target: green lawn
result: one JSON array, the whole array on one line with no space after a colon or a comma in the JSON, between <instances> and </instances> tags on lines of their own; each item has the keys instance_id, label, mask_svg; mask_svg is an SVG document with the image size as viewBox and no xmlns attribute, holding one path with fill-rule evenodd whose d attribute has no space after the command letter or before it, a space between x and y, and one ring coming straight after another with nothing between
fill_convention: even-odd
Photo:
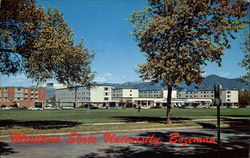
<instances>
[{"instance_id":1,"label":"green lawn","mask_svg":"<svg viewBox=\"0 0 250 158\"><path fill-rule=\"evenodd\" d=\"M46 120L51 121L76 121L82 123L91 123L114 122L123 122L144 121L151 121L155 122L160 121L164 121L166 114L166 109L154 109L142 110L138 113L136 109L113 110L109 109L105 110L91 110L90 112L86 112L86 109L79 109L75 110L57 110L53 111L45 110L41 111L15 110L0 110L0 120L4 120L27 121L42 121ZM172 116L174 120L179 119L216 118L216 109L172 109ZM250 109L245 108L233 109L228 108L226 109L221 109L221 113L222 117L243 117L250 116Z\"/></svg>"},{"instance_id":2,"label":"green lawn","mask_svg":"<svg viewBox=\"0 0 250 158\"><path fill-rule=\"evenodd\" d=\"M160 121L164 121L165 117L166 109L154 109L142 110L138 113L136 109L114 110L92 110L88 112L84 109L78 109L76 110L61 110L51 111L47 110L41 111L37 111L19 110L21 111L13 110L6 111L2 110L0 112L0 135L8 135L14 132L32 134L58 133L77 132L95 131L96 132L106 130L140 129L157 128L176 127L191 126L210 127L214 128L216 124L216 121L201 121L197 122L189 121L180 121L183 120L187 120L207 118L216 118L216 109L172 109L172 116L173 124L166 124L158 122ZM221 109L221 114L223 118L230 117L250 117L250 109L241 108L239 109ZM136 121L147 121L150 123L133 124L111 125L91 125L83 126L80 124L92 123L115 122L133 122ZM228 124L228 121L221 121L221 124Z\"/></svg>"}]
</instances>

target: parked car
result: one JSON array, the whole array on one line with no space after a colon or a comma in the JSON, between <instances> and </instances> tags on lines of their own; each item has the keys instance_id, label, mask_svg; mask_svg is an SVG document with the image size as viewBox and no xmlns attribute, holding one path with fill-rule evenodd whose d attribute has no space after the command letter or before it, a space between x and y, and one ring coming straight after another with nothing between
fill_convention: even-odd
<instances>
[{"instance_id":1,"label":"parked car","mask_svg":"<svg viewBox=\"0 0 250 158\"><path fill-rule=\"evenodd\" d=\"M90 105L92 106L89 106L89 109L100 109L98 107L94 106ZM88 108L88 107L87 106L87 108Z\"/></svg>"},{"instance_id":2,"label":"parked car","mask_svg":"<svg viewBox=\"0 0 250 158\"><path fill-rule=\"evenodd\" d=\"M228 108L239 108L239 106L231 106Z\"/></svg>"},{"instance_id":3,"label":"parked car","mask_svg":"<svg viewBox=\"0 0 250 158\"><path fill-rule=\"evenodd\" d=\"M220 106L220 108L227 108L227 106Z\"/></svg>"},{"instance_id":4,"label":"parked car","mask_svg":"<svg viewBox=\"0 0 250 158\"><path fill-rule=\"evenodd\" d=\"M114 109L125 109L125 107L121 106L118 106L114 107Z\"/></svg>"},{"instance_id":5,"label":"parked car","mask_svg":"<svg viewBox=\"0 0 250 158\"><path fill-rule=\"evenodd\" d=\"M160 106L158 105L156 106L150 107L154 109L159 109L163 107Z\"/></svg>"},{"instance_id":6,"label":"parked car","mask_svg":"<svg viewBox=\"0 0 250 158\"><path fill-rule=\"evenodd\" d=\"M26 110L44 110L41 108L35 107L31 107Z\"/></svg>"},{"instance_id":7,"label":"parked car","mask_svg":"<svg viewBox=\"0 0 250 158\"><path fill-rule=\"evenodd\" d=\"M44 110L59 110L59 108L55 107L45 107Z\"/></svg>"},{"instance_id":8,"label":"parked car","mask_svg":"<svg viewBox=\"0 0 250 158\"><path fill-rule=\"evenodd\" d=\"M6 107L2 107L2 110L13 110L15 108L8 106Z\"/></svg>"},{"instance_id":9,"label":"parked car","mask_svg":"<svg viewBox=\"0 0 250 158\"><path fill-rule=\"evenodd\" d=\"M67 110L71 110L75 108L72 106L63 106L62 109Z\"/></svg>"},{"instance_id":10,"label":"parked car","mask_svg":"<svg viewBox=\"0 0 250 158\"><path fill-rule=\"evenodd\" d=\"M182 106L183 109L193 109L195 107L191 106Z\"/></svg>"},{"instance_id":11,"label":"parked car","mask_svg":"<svg viewBox=\"0 0 250 158\"><path fill-rule=\"evenodd\" d=\"M197 108L209 108L209 106L207 105L198 105Z\"/></svg>"}]
</instances>

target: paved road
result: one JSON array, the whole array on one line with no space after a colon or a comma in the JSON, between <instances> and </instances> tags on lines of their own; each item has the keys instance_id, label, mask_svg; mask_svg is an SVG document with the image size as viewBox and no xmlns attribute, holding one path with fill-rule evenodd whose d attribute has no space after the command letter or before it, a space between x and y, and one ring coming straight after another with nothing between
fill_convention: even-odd
<instances>
[{"instance_id":1,"label":"paved road","mask_svg":"<svg viewBox=\"0 0 250 158\"><path fill-rule=\"evenodd\" d=\"M188 144L184 147L180 144L169 144L169 134L175 132L179 132L181 137L216 137L216 129L202 128L204 129L192 129L188 131L147 132L128 134L117 134L116 138L124 136L129 137L146 137L150 135L157 137L163 142L156 146L152 144L142 144L120 143L104 143L104 139L103 135L95 135L98 139L97 142L92 144L88 143L74 143L68 144L65 142L72 139L65 137L61 137L61 143L57 144L49 143L41 143L37 144L33 143L26 143L22 144L18 143L12 143L8 140L0 142L0 158L106 158L152 158L161 157L159 158L178 157L184 158L190 157L197 158L210 157L214 157L218 156L218 149L216 144ZM222 140L220 152L220 157L231 158L231 157L240 158L245 158L250 157L250 133L248 125L246 125L228 128L222 128L221 138Z\"/></svg>"}]
</instances>

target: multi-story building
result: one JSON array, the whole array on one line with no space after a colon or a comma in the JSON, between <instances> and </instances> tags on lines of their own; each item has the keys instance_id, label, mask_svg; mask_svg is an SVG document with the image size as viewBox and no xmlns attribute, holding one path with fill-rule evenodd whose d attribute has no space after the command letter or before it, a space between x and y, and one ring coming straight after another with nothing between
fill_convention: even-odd
<instances>
[{"instance_id":1,"label":"multi-story building","mask_svg":"<svg viewBox=\"0 0 250 158\"><path fill-rule=\"evenodd\" d=\"M37 88L39 89L33 88L15 87L0 87L0 106L12 106L17 105L27 107L31 107L40 106L41 108L42 104L46 101L46 89L42 88Z\"/></svg>"},{"instance_id":2,"label":"multi-story building","mask_svg":"<svg viewBox=\"0 0 250 158\"><path fill-rule=\"evenodd\" d=\"M210 90L197 90L195 91L182 91L178 92L178 98L185 99L201 99L199 100L206 99L214 99L214 91ZM233 104L238 103L238 90L222 90L221 97L222 103L225 104Z\"/></svg>"},{"instance_id":3,"label":"multi-story building","mask_svg":"<svg viewBox=\"0 0 250 158\"><path fill-rule=\"evenodd\" d=\"M115 89L110 86L100 85L96 85L95 87L89 88L83 87L79 87L75 89L70 89L66 88L58 89L56 91L56 102L61 106L70 106L74 105L76 107L83 105L89 104L97 106L117 106L136 107L140 106L145 108L153 106L167 106L167 100L168 90L141 90L133 88L123 88ZM189 91L181 91L177 93L177 90L172 90L172 106L177 106L179 107L184 104L211 105L213 101L214 96L214 92L209 90ZM227 104L238 103L238 90L222 90L222 103Z\"/></svg>"},{"instance_id":4,"label":"multi-story building","mask_svg":"<svg viewBox=\"0 0 250 158\"><path fill-rule=\"evenodd\" d=\"M167 98L168 94L168 90L139 90L139 97L142 98ZM171 98L177 98L177 90L172 90L172 93Z\"/></svg>"},{"instance_id":5,"label":"multi-story building","mask_svg":"<svg viewBox=\"0 0 250 158\"><path fill-rule=\"evenodd\" d=\"M84 105L87 103L96 104L94 105L101 106L105 106L109 103L111 102L111 86L95 85L97 86L89 88L83 87L78 87L74 89L63 88L61 89L56 89L56 102L61 106L73 106L71 105L78 107L76 106Z\"/></svg>"},{"instance_id":6,"label":"multi-story building","mask_svg":"<svg viewBox=\"0 0 250 158\"><path fill-rule=\"evenodd\" d=\"M118 89L113 89L112 92L112 100L114 103L114 105L118 105L123 106L132 107L133 105L133 98L138 98L139 96L139 90L134 88L120 88Z\"/></svg>"},{"instance_id":7,"label":"multi-story building","mask_svg":"<svg viewBox=\"0 0 250 158\"><path fill-rule=\"evenodd\" d=\"M121 97L126 98L139 97L139 91L138 89L130 88L122 88L118 89L113 89L112 92L112 97L115 98L119 98Z\"/></svg>"}]
</instances>

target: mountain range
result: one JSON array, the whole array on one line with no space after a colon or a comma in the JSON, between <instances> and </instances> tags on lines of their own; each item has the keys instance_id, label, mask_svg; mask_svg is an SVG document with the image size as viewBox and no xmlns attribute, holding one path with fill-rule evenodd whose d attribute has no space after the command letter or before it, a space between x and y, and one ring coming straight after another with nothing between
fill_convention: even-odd
<instances>
[{"instance_id":1,"label":"mountain range","mask_svg":"<svg viewBox=\"0 0 250 158\"><path fill-rule=\"evenodd\" d=\"M203 82L199 87L199 89L204 90L213 90L214 83L215 84L221 84L223 89L250 89L250 82L242 82L237 79L230 79L222 77L215 75L210 75L206 77L205 77ZM136 88L142 90L160 90L168 88L166 86L162 86L161 83L154 84L151 82L146 82L140 81L138 82L128 82L119 84L109 83L102 83L102 85L107 85L111 86L115 88ZM191 91L196 89L196 85L194 84L192 84L189 86L183 83L179 85L180 89L184 89L189 90ZM45 87L47 91L47 98L49 98L55 95L55 89L51 87Z\"/></svg>"}]
</instances>

